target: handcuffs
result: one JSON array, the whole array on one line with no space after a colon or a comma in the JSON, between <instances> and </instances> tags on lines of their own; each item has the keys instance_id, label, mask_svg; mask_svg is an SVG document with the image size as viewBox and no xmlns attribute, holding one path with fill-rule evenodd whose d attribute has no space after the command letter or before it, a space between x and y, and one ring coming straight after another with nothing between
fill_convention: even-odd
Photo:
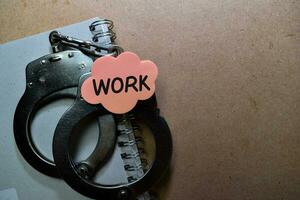
<instances>
[{"instance_id":1,"label":"handcuffs","mask_svg":"<svg viewBox=\"0 0 300 200\"><path fill-rule=\"evenodd\" d=\"M42 57L28 64L26 68L26 89L17 106L14 118L14 134L17 146L22 155L31 166L48 176L63 178L73 189L86 196L97 199L120 200L128 200L133 199L147 190L161 178L168 168L171 159L172 151L172 140L169 128L166 122L159 114L159 110L157 106L155 94L149 99L144 101L139 101L134 109L130 112L137 118L145 123L152 131L155 142L155 158L149 170L139 179L127 184L115 185L108 186L95 183L91 180L95 173L105 162L112 154L116 141L116 115L109 112L102 105L93 105L89 104L82 99L80 89L84 80L89 77L93 59L106 55L112 55L116 56L123 50L117 45L111 44L104 46L88 41L83 41L78 39L63 35L53 30L49 37L54 53ZM71 98L75 99L73 104L63 115L59 121L55 130L52 146L53 151L54 163L41 154L35 146L31 138L30 125L36 111L46 104L60 98ZM98 118L98 122L99 136L97 144L94 150L86 160L75 163L70 156L70 139L74 133L75 129L90 118ZM95 28L96 24L89 29Z\"/></svg>"}]
</instances>

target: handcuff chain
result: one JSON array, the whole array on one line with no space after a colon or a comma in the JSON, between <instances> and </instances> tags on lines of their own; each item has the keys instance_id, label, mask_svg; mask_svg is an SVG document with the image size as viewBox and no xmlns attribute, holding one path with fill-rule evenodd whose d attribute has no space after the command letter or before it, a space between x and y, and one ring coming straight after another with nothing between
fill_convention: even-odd
<instances>
[{"instance_id":1,"label":"handcuff chain","mask_svg":"<svg viewBox=\"0 0 300 200\"><path fill-rule=\"evenodd\" d=\"M88 40L84 40L78 39L77 38L65 35L62 34L57 31L52 31L49 36L49 40L54 52L59 52L61 47L61 46L65 46L78 49L79 50L88 55L97 57L101 57L106 55L110 55L115 56L119 55L123 50L119 45L111 44L104 45L100 45L94 42Z\"/></svg>"}]
</instances>

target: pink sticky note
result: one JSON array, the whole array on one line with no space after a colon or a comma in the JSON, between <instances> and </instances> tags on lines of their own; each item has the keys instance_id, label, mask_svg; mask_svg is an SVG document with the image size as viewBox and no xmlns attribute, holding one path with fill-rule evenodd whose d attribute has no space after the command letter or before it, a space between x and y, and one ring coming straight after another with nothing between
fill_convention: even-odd
<instances>
[{"instance_id":1,"label":"pink sticky note","mask_svg":"<svg viewBox=\"0 0 300 200\"><path fill-rule=\"evenodd\" d=\"M86 79L82 85L81 90L82 96L85 101L91 104L101 104L108 110L113 113L122 114L127 112L134 108L138 100L145 100L149 98L154 94L155 88L155 83L158 73L157 66L152 61L146 60L141 61L137 55L131 52L124 52L117 57L109 56L105 56L97 59L93 64L90 77Z\"/></svg>"}]
</instances>

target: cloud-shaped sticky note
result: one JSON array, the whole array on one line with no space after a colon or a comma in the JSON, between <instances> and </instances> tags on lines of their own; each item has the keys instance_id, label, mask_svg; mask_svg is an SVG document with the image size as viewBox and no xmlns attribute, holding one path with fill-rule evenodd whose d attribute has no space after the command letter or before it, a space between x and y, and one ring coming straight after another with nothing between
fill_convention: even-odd
<instances>
[{"instance_id":1,"label":"cloud-shaped sticky note","mask_svg":"<svg viewBox=\"0 0 300 200\"><path fill-rule=\"evenodd\" d=\"M134 108L138 100L145 100L149 98L154 94L155 88L155 81L158 74L158 70L156 66L152 61L146 60L141 61L137 55L131 52L124 52L117 57L107 56L99 58L94 62L91 71L91 76L84 81L81 88L81 93L84 100L91 104L101 104L108 110L114 113L120 114L125 113Z\"/></svg>"}]
</instances>

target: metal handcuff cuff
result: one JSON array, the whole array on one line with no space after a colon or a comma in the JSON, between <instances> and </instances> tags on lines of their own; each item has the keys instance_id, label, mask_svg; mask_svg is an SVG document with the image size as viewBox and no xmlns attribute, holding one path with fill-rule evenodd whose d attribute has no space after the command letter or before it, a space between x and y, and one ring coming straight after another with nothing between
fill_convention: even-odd
<instances>
[{"instance_id":1,"label":"metal handcuff cuff","mask_svg":"<svg viewBox=\"0 0 300 200\"><path fill-rule=\"evenodd\" d=\"M77 97L74 104L67 110L59 121L54 134L53 145L53 154L56 165L65 181L75 190L82 194L91 198L110 200L127 200L135 199L138 195L143 193L160 180L160 179L166 171L168 169L172 153L172 140L169 128L164 119L159 115L159 111L157 107L155 94L149 99L144 101L140 101L132 111L130 111L135 117L146 124L151 130L154 136L156 152L155 154L155 158L149 170L139 179L133 182L126 184L109 186L103 185L90 181L95 169L83 162L78 164L73 161L70 155L69 148L70 139L78 126L86 119L92 116L103 115L109 114L109 112L103 107L99 105L92 105L85 102L81 97L80 88L84 80L90 76L88 73L80 78Z\"/></svg>"},{"instance_id":2,"label":"metal handcuff cuff","mask_svg":"<svg viewBox=\"0 0 300 200\"><path fill-rule=\"evenodd\" d=\"M54 53L42 57L29 63L26 68L26 89L17 106L14 117L14 134L16 143L19 150L28 163L37 170L46 175L54 177L59 177L59 174L55 166L54 162L43 156L35 146L32 140L30 126L35 113L44 105L61 98L76 98L77 88L79 78L84 74L90 72L91 67L93 62L93 58L109 54L114 56L121 48L115 45L101 46L93 42L81 40L60 34L56 30L50 33L49 39ZM102 20L97 23L112 23L110 20ZM90 26L91 31L95 29L95 24Z\"/></svg>"},{"instance_id":3,"label":"metal handcuff cuff","mask_svg":"<svg viewBox=\"0 0 300 200\"><path fill-rule=\"evenodd\" d=\"M76 191L88 197L96 199L115 200L132 200L137 198L137 196L145 192L161 179L167 170L171 161L172 151L172 140L169 128L165 120L160 115L156 100L155 93L149 100L138 101L137 105L130 112L135 118L144 123L149 127L153 135L155 144L155 157L151 165L144 175L138 179L125 184L105 185L93 182L94 175L97 168L97 161L93 162L92 164L85 161L79 162L74 162L70 150L70 142L80 124L89 119L98 116L105 116L111 113L101 105L93 105L88 103L82 98L81 91L81 87L83 83L91 74L89 73L81 76L78 86L77 97L74 103L63 115L59 121L55 130L52 149L53 149L53 155L56 166L64 180ZM113 114L114 120L116 121L121 115Z\"/></svg>"}]
</instances>

